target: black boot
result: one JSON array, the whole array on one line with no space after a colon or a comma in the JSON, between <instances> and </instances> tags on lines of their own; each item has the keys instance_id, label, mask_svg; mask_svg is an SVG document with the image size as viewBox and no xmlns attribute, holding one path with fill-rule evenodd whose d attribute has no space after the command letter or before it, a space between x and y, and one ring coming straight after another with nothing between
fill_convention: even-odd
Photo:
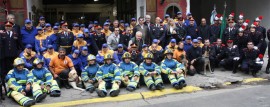
<instances>
[{"instance_id":1,"label":"black boot","mask_svg":"<svg viewBox=\"0 0 270 107\"><path fill-rule=\"evenodd\" d=\"M37 95L36 102L40 103L38 102L40 102L46 98L47 94L45 93L42 94L38 96Z\"/></svg>"},{"instance_id":2,"label":"black boot","mask_svg":"<svg viewBox=\"0 0 270 107\"><path fill-rule=\"evenodd\" d=\"M268 74L269 74L269 68L266 68L266 69L265 73Z\"/></svg>"},{"instance_id":3,"label":"black boot","mask_svg":"<svg viewBox=\"0 0 270 107\"><path fill-rule=\"evenodd\" d=\"M176 89L180 89L179 85L177 84L176 84L172 86Z\"/></svg>"},{"instance_id":4,"label":"black boot","mask_svg":"<svg viewBox=\"0 0 270 107\"><path fill-rule=\"evenodd\" d=\"M126 90L130 91L131 92L135 90L135 88L128 86L127 86Z\"/></svg>"},{"instance_id":5,"label":"black boot","mask_svg":"<svg viewBox=\"0 0 270 107\"><path fill-rule=\"evenodd\" d=\"M68 81L63 81L63 84L66 89L70 89L71 88Z\"/></svg>"},{"instance_id":6,"label":"black boot","mask_svg":"<svg viewBox=\"0 0 270 107\"><path fill-rule=\"evenodd\" d=\"M26 102L22 105L25 107L29 107L35 104L35 100L30 100Z\"/></svg>"},{"instance_id":7,"label":"black boot","mask_svg":"<svg viewBox=\"0 0 270 107\"><path fill-rule=\"evenodd\" d=\"M164 89L164 85L161 83L160 83L156 85L156 87L159 91L160 90Z\"/></svg>"},{"instance_id":8,"label":"black boot","mask_svg":"<svg viewBox=\"0 0 270 107\"><path fill-rule=\"evenodd\" d=\"M113 90L115 91L110 92L110 96L113 97L115 97L119 95L120 91L119 89L117 90Z\"/></svg>"},{"instance_id":9,"label":"black boot","mask_svg":"<svg viewBox=\"0 0 270 107\"><path fill-rule=\"evenodd\" d=\"M50 94L51 97L59 97L61 94L61 92L57 91L52 91Z\"/></svg>"},{"instance_id":10,"label":"black boot","mask_svg":"<svg viewBox=\"0 0 270 107\"><path fill-rule=\"evenodd\" d=\"M95 87L91 87L89 90L90 93L93 93L95 91Z\"/></svg>"},{"instance_id":11,"label":"black boot","mask_svg":"<svg viewBox=\"0 0 270 107\"><path fill-rule=\"evenodd\" d=\"M106 92L105 94L102 90L97 89L96 91L99 97L105 97L106 96Z\"/></svg>"},{"instance_id":12,"label":"black boot","mask_svg":"<svg viewBox=\"0 0 270 107\"><path fill-rule=\"evenodd\" d=\"M149 88L152 92L153 91L157 89L156 88L154 84L151 84Z\"/></svg>"}]
</instances>

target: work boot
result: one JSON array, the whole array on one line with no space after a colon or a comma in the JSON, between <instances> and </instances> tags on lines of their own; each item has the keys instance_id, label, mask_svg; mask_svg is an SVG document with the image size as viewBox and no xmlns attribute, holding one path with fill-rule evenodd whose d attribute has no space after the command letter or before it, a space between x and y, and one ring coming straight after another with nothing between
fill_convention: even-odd
<instances>
[{"instance_id":1,"label":"work boot","mask_svg":"<svg viewBox=\"0 0 270 107\"><path fill-rule=\"evenodd\" d=\"M68 81L66 81L64 82L64 86L66 89L70 89L71 88L69 84L68 85Z\"/></svg>"},{"instance_id":2,"label":"work boot","mask_svg":"<svg viewBox=\"0 0 270 107\"><path fill-rule=\"evenodd\" d=\"M110 94L111 97L115 97L119 95L120 91L119 89L117 90L111 91Z\"/></svg>"},{"instance_id":3,"label":"work boot","mask_svg":"<svg viewBox=\"0 0 270 107\"><path fill-rule=\"evenodd\" d=\"M50 97L59 97L61 94L62 93L57 91L53 91L50 93Z\"/></svg>"},{"instance_id":4,"label":"work boot","mask_svg":"<svg viewBox=\"0 0 270 107\"><path fill-rule=\"evenodd\" d=\"M252 76L255 77L257 77L256 72L252 72Z\"/></svg>"},{"instance_id":5,"label":"work boot","mask_svg":"<svg viewBox=\"0 0 270 107\"><path fill-rule=\"evenodd\" d=\"M173 87L176 89L180 89L179 85L177 84L176 83Z\"/></svg>"},{"instance_id":6,"label":"work boot","mask_svg":"<svg viewBox=\"0 0 270 107\"><path fill-rule=\"evenodd\" d=\"M130 91L131 92L135 90L135 88L128 86L127 86L126 90Z\"/></svg>"},{"instance_id":7,"label":"work boot","mask_svg":"<svg viewBox=\"0 0 270 107\"><path fill-rule=\"evenodd\" d=\"M45 99L47 95L48 94L44 93L42 94L38 96L37 95L36 102L38 103Z\"/></svg>"},{"instance_id":8,"label":"work boot","mask_svg":"<svg viewBox=\"0 0 270 107\"><path fill-rule=\"evenodd\" d=\"M184 83L185 82L181 81L179 83L179 89L182 89L184 87Z\"/></svg>"},{"instance_id":9,"label":"work boot","mask_svg":"<svg viewBox=\"0 0 270 107\"><path fill-rule=\"evenodd\" d=\"M90 93L93 93L95 91L95 87L91 87L89 90Z\"/></svg>"},{"instance_id":10,"label":"work boot","mask_svg":"<svg viewBox=\"0 0 270 107\"><path fill-rule=\"evenodd\" d=\"M157 89L156 88L154 84L151 84L149 88L152 92L153 91Z\"/></svg>"},{"instance_id":11,"label":"work boot","mask_svg":"<svg viewBox=\"0 0 270 107\"><path fill-rule=\"evenodd\" d=\"M156 85L156 87L159 91L160 90L164 89L164 85L161 83L160 83Z\"/></svg>"},{"instance_id":12,"label":"work boot","mask_svg":"<svg viewBox=\"0 0 270 107\"><path fill-rule=\"evenodd\" d=\"M265 72L267 74L269 74L269 68L267 68Z\"/></svg>"},{"instance_id":13,"label":"work boot","mask_svg":"<svg viewBox=\"0 0 270 107\"><path fill-rule=\"evenodd\" d=\"M105 92L104 92L101 90L97 89L96 91L99 97L105 97L106 96Z\"/></svg>"},{"instance_id":14,"label":"work boot","mask_svg":"<svg viewBox=\"0 0 270 107\"><path fill-rule=\"evenodd\" d=\"M24 107L29 107L33 105L35 105L35 100L32 100L32 99L28 101L23 104Z\"/></svg>"}]
</instances>

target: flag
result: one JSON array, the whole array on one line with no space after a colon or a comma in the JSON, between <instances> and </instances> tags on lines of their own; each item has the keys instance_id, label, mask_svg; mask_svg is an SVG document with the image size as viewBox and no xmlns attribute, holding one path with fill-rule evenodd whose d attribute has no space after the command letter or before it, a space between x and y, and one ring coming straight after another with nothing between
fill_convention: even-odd
<instances>
[{"instance_id":1,"label":"flag","mask_svg":"<svg viewBox=\"0 0 270 107\"><path fill-rule=\"evenodd\" d=\"M216 9L216 5L214 5L214 9L211 13L211 17L210 20L211 25L214 24L214 20L216 15L217 15Z\"/></svg>"},{"instance_id":2,"label":"flag","mask_svg":"<svg viewBox=\"0 0 270 107\"><path fill-rule=\"evenodd\" d=\"M223 14L222 25L221 23L220 34L220 39L222 39L222 36L224 31L226 27L226 5L227 7L226 3L227 2L225 2Z\"/></svg>"}]
</instances>

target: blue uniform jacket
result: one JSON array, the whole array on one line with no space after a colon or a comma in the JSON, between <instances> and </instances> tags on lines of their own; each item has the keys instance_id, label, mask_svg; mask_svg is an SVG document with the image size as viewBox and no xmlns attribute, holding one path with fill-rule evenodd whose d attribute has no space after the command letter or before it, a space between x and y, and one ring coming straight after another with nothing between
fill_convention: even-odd
<instances>
[{"instance_id":1,"label":"blue uniform jacket","mask_svg":"<svg viewBox=\"0 0 270 107\"><path fill-rule=\"evenodd\" d=\"M25 47L27 44L32 44L30 45L35 46L35 36L37 35L37 31L35 27L31 27L33 28L31 30L27 30L26 27L23 27L21 30L22 42Z\"/></svg>"},{"instance_id":2,"label":"blue uniform jacket","mask_svg":"<svg viewBox=\"0 0 270 107\"><path fill-rule=\"evenodd\" d=\"M131 77L136 76L140 76L140 71L139 73L138 65L136 63L132 62L128 63L122 62L119 64L119 67L121 71L122 76L127 76Z\"/></svg>"},{"instance_id":3,"label":"blue uniform jacket","mask_svg":"<svg viewBox=\"0 0 270 107\"><path fill-rule=\"evenodd\" d=\"M47 68L44 67L40 69L36 68L32 69L31 71L34 77L34 82L38 83L40 85L51 85L51 83L53 79L53 77L51 73Z\"/></svg>"},{"instance_id":4,"label":"blue uniform jacket","mask_svg":"<svg viewBox=\"0 0 270 107\"><path fill-rule=\"evenodd\" d=\"M81 54L79 57L81 60L83 68L84 66L85 68L88 64L87 58L89 54L88 54L85 56Z\"/></svg>"},{"instance_id":5,"label":"blue uniform jacket","mask_svg":"<svg viewBox=\"0 0 270 107\"><path fill-rule=\"evenodd\" d=\"M86 66L82 72L82 76L81 76L83 81L85 81L85 82L89 80L91 80L95 82L97 82L96 75L97 71L99 71L99 65L97 64L93 64L95 65L90 65Z\"/></svg>"},{"instance_id":6,"label":"blue uniform jacket","mask_svg":"<svg viewBox=\"0 0 270 107\"><path fill-rule=\"evenodd\" d=\"M102 79L107 82L108 81L116 81L121 82L121 73L117 65L112 63L110 64L106 64L102 65L96 75L98 79L98 80Z\"/></svg>"},{"instance_id":7,"label":"blue uniform jacket","mask_svg":"<svg viewBox=\"0 0 270 107\"><path fill-rule=\"evenodd\" d=\"M52 45L55 51L58 51L57 39L58 39L56 34L52 34L52 35L47 37L47 45Z\"/></svg>"},{"instance_id":8,"label":"blue uniform jacket","mask_svg":"<svg viewBox=\"0 0 270 107\"><path fill-rule=\"evenodd\" d=\"M68 56L72 61L75 69L78 70L84 71L83 70L83 68L81 59L79 57L77 58L73 58L72 54L68 55Z\"/></svg>"}]
</instances>

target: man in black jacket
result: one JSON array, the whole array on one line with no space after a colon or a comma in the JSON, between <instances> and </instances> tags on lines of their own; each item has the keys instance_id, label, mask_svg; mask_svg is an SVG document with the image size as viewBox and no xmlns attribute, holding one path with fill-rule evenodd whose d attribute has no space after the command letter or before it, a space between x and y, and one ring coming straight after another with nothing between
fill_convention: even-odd
<instances>
[{"instance_id":1,"label":"man in black jacket","mask_svg":"<svg viewBox=\"0 0 270 107\"><path fill-rule=\"evenodd\" d=\"M208 24L207 26L206 20L207 19L203 18L201 20L201 24L202 25L198 26L198 36L201 37L202 37L202 41L204 41L206 39L210 39L210 28Z\"/></svg>"},{"instance_id":2,"label":"man in black jacket","mask_svg":"<svg viewBox=\"0 0 270 107\"><path fill-rule=\"evenodd\" d=\"M151 28L152 28L151 31L152 39L158 39L158 44L164 48L165 46L165 41L163 40L165 36L165 27L160 24L160 20L162 20L158 17L157 16L155 22L157 23L153 24Z\"/></svg>"},{"instance_id":3,"label":"man in black jacket","mask_svg":"<svg viewBox=\"0 0 270 107\"><path fill-rule=\"evenodd\" d=\"M142 40L143 40L145 44L149 45L153 43L151 43L152 41L151 34L149 29L148 26L147 27L144 23L144 19L145 18L141 17L138 19L139 23L139 24L133 28L133 37L135 37L137 31L140 31L142 34Z\"/></svg>"},{"instance_id":4,"label":"man in black jacket","mask_svg":"<svg viewBox=\"0 0 270 107\"><path fill-rule=\"evenodd\" d=\"M190 49L189 48L187 52L188 68L188 74L192 76L194 76L196 72L199 74L201 74L202 69L203 71L204 60L202 58L202 50L198 45L198 41L197 39L193 39L193 45Z\"/></svg>"}]
</instances>

